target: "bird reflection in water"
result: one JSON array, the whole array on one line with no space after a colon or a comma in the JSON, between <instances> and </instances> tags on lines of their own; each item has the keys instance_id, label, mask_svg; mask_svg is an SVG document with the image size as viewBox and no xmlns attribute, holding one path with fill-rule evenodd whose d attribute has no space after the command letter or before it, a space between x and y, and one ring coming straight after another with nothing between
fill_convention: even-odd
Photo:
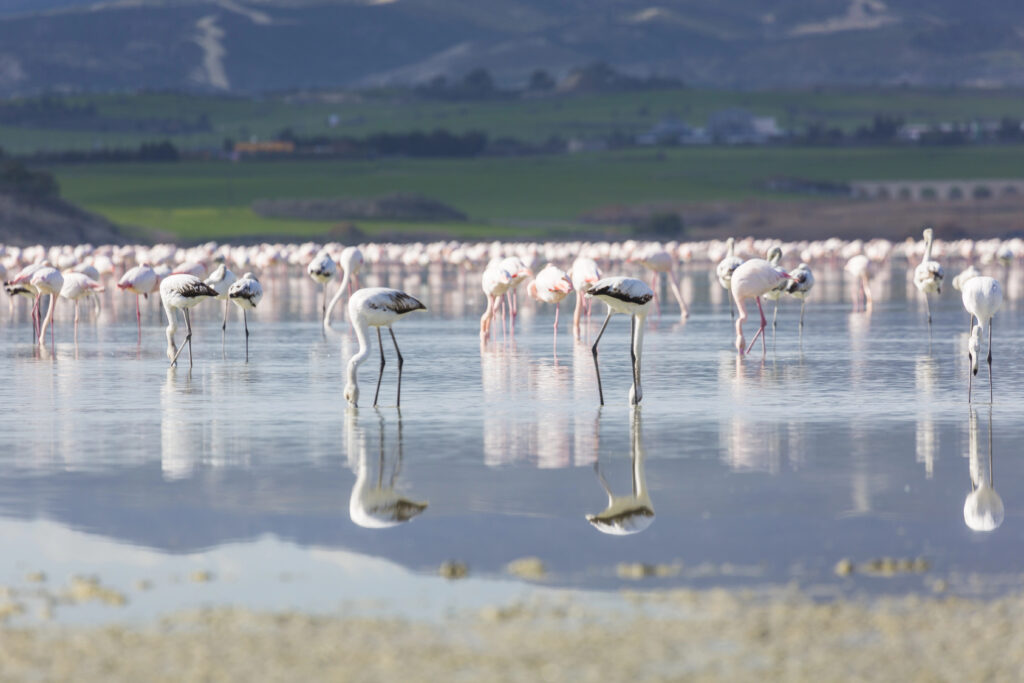
<instances>
[{"instance_id":1,"label":"bird reflection in water","mask_svg":"<svg viewBox=\"0 0 1024 683\"><path fill-rule=\"evenodd\" d=\"M634 406L632 410L630 431L631 435L632 489L631 495L615 496L601 472L599 460L594 463L595 472L604 490L608 496L608 506L602 512L586 516L587 521L602 533L613 535L628 535L642 532L650 526L654 519L655 514L646 483L644 467L644 452L642 442L641 415L639 406Z\"/></svg>"},{"instance_id":2,"label":"bird reflection in water","mask_svg":"<svg viewBox=\"0 0 1024 683\"><path fill-rule=\"evenodd\" d=\"M966 526L975 531L993 531L1003 523L1005 511L1002 499L994 489L993 480L992 429L992 417L991 406L988 411L988 456L985 460L979 455L978 442L978 418L976 409L971 407L969 418L969 468L972 490L965 499L963 513Z\"/></svg>"},{"instance_id":3,"label":"bird reflection in water","mask_svg":"<svg viewBox=\"0 0 1024 683\"><path fill-rule=\"evenodd\" d=\"M934 472L935 456L937 448L937 430L933 416L932 399L937 395L938 367L936 359L929 355L917 355L915 362L915 388L918 398L916 402L918 410L915 435L915 450L916 462L924 464L926 479L931 479Z\"/></svg>"},{"instance_id":4,"label":"bird reflection in water","mask_svg":"<svg viewBox=\"0 0 1024 683\"><path fill-rule=\"evenodd\" d=\"M370 460L365 427L358 420L359 408L349 407L347 415L347 447L349 463L357 475L350 497L349 510L351 520L360 527L376 529L392 527L411 520L425 511L429 502L414 501L394 489L403 463L402 413L397 412L397 448L389 459L387 454L385 434L386 421L380 410L374 409L378 421L379 433L377 461L375 468ZM386 463L390 459L391 465L390 470Z\"/></svg>"}]
</instances>

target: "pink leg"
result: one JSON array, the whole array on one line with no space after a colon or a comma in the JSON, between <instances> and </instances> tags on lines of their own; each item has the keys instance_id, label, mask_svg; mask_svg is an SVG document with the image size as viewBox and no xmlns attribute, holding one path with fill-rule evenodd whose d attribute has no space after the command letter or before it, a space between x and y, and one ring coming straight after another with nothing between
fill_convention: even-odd
<instances>
[{"instance_id":1,"label":"pink leg","mask_svg":"<svg viewBox=\"0 0 1024 683\"><path fill-rule=\"evenodd\" d=\"M758 331L748 347L747 346L746 352L748 355L759 336L762 337L763 352L765 344L763 339L763 335L766 324L766 318L765 318L759 297L756 297L755 299L759 308L761 323Z\"/></svg>"},{"instance_id":2,"label":"pink leg","mask_svg":"<svg viewBox=\"0 0 1024 683\"><path fill-rule=\"evenodd\" d=\"M138 338L138 342L141 343L141 317L140 306L139 295L136 295L136 306L137 316Z\"/></svg>"},{"instance_id":3,"label":"pink leg","mask_svg":"<svg viewBox=\"0 0 1024 683\"><path fill-rule=\"evenodd\" d=\"M656 315L660 318L661 316L659 302L658 288L659 280L659 274L656 270L652 279L652 289L654 292L654 302Z\"/></svg>"},{"instance_id":4,"label":"pink leg","mask_svg":"<svg viewBox=\"0 0 1024 683\"><path fill-rule=\"evenodd\" d=\"M733 295L738 314L735 323L736 336L735 345L740 356L744 355L745 344L742 327L747 318L747 314L744 301L740 298Z\"/></svg>"},{"instance_id":5,"label":"pink leg","mask_svg":"<svg viewBox=\"0 0 1024 683\"><path fill-rule=\"evenodd\" d=\"M559 305L560 304L556 303L556 314L554 324L554 330L556 336L557 334L559 315Z\"/></svg>"}]
</instances>

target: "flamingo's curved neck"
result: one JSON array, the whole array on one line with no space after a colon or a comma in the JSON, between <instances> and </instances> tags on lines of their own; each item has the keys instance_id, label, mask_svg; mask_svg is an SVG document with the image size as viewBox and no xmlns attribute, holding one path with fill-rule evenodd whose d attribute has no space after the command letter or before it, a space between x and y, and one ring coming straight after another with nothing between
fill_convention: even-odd
<instances>
[{"instance_id":1,"label":"flamingo's curved neck","mask_svg":"<svg viewBox=\"0 0 1024 683\"><path fill-rule=\"evenodd\" d=\"M324 321L323 322L325 326L329 325L330 316L335 306L344 295L349 281L349 268L342 266L343 276L339 287L337 291L326 308Z\"/></svg>"},{"instance_id":2,"label":"flamingo's curved neck","mask_svg":"<svg viewBox=\"0 0 1024 683\"><path fill-rule=\"evenodd\" d=\"M368 325L365 320L360 317L356 317L351 322L356 334L359 346L358 352L350 359L347 369L347 380L349 385L353 386L357 386L357 370L360 364L364 362L369 355L370 351L370 347L368 343Z\"/></svg>"},{"instance_id":3,"label":"flamingo's curved neck","mask_svg":"<svg viewBox=\"0 0 1024 683\"><path fill-rule=\"evenodd\" d=\"M732 259L735 255L734 250L734 241L732 237L727 240L727 256Z\"/></svg>"},{"instance_id":4,"label":"flamingo's curved neck","mask_svg":"<svg viewBox=\"0 0 1024 683\"><path fill-rule=\"evenodd\" d=\"M932 248L933 238L929 235L925 241L925 246L924 261L932 261Z\"/></svg>"}]
</instances>

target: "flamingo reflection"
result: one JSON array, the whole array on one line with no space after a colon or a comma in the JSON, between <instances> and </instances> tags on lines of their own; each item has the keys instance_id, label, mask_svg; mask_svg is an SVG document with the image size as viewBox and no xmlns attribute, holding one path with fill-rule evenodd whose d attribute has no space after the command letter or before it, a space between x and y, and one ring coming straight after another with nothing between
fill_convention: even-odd
<instances>
[{"instance_id":1,"label":"flamingo reflection","mask_svg":"<svg viewBox=\"0 0 1024 683\"><path fill-rule=\"evenodd\" d=\"M628 535L642 532L650 526L654 519L655 514L646 483L644 467L644 454L641 429L641 416L639 407L634 406L632 410L631 429L632 491L630 495L615 496L601 472L599 460L594 463L595 472L608 498L608 505L602 512L585 517L600 532L612 535Z\"/></svg>"},{"instance_id":2,"label":"flamingo reflection","mask_svg":"<svg viewBox=\"0 0 1024 683\"><path fill-rule=\"evenodd\" d=\"M1005 513L1003 501L993 486L992 423L991 406L988 412L988 460L981 459L978 450L978 418L976 409L971 407L969 419L969 468L972 490L965 499L963 513L966 526L975 531L993 531L1003 523Z\"/></svg>"},{"instance_id":3,"label":"flamingo reflection","mask_svg":"<svg viewBox=\"0 0 1024 683\"><path fill-rule=\"evenodd\" d=\"M375 410L378 419L379 433L377 462L375 469L370 462L365 428L358 422L358 408L350 407L347 415L348 457L357 477L350 496L349 509L351 520L360 527L376 529L387 528L409 521L426 510L428 502L411 500L394 489L403 463L403 445L401 412L397 418L397 447L388 472L385 433L385 419L379 410Z\"/></svg>"}]
</instances>

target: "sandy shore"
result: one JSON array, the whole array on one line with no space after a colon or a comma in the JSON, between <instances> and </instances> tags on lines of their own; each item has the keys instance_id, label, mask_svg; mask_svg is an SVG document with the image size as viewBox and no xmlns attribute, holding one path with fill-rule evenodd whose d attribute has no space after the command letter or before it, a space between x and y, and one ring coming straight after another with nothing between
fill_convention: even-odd
<instances>
[{"instance_id":1,"label":"sandy shore","mask_svg":"<svg viewBox=\"0 0 1024 683\"><path fill-rule=\"evenodd\" d=\"M444 680L532 681L701 680L757 681L898 680L1019 680L1024 664L1024 595L988 600L936 597L912 597L818 603L794 593L757 594L689 590L621 596L598 608L575 593L526 604L487 608L433 623L397 619L254 612L224 608L183 612L144 626L65 627L52 625L0 628L0 680L63 681L313 681Z\"/></svg>"}]
</instances>

